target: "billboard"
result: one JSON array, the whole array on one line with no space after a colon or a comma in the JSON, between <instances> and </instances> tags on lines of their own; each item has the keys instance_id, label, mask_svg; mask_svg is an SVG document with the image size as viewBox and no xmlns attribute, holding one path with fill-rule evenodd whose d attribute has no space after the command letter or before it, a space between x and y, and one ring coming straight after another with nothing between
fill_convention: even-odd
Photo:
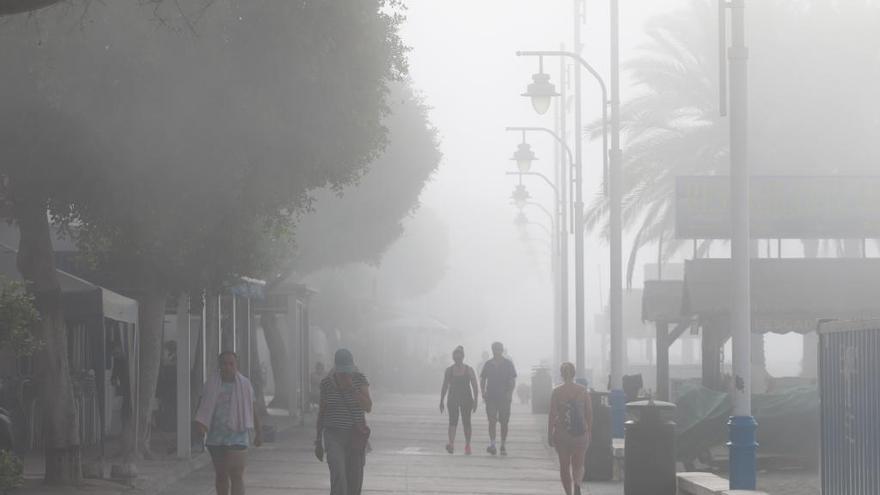
<instances>
[{"instance_id":1,"label":"billboard","mask_svg":"<svg viewBox=\"0 0 880 495\"><path fill-rule=\"evenodd\" d=\"M750 204L751 238L794 238L807 239L880 238L880 176L756 176L751 179ZM675 193L676 237L684 239L729 239L731 234L729 176L684 176L677 178Z\"/></svg>"}]
</instances>

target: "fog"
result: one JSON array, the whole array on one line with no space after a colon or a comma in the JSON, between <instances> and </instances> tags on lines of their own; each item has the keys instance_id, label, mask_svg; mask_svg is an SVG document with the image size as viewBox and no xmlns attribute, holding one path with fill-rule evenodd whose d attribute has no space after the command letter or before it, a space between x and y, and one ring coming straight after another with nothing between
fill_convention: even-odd
<instances>
[{"instance_id":1,"label":"fog","mask_svg":"<svg viewBox=\"0 0 880 495\"><path fill-rule=\"evenodd\" d=\"M585 380L608 417L607 436L623 437L624 400L660 399L678 403L678 470L720 471L727 416L767 421L758 443L805 473L815 494L820 408L842 400L853 419L855 376L876 359L870 343L836 340L880 327L880 253L880 4L871 0L748 0L744 19L737 16L739 0L724 6L722 24L714 0L630 0L620 4L620 100L604 102L594 77L583 72L581 129L574 129L572 63L574 29L582 32L582 57L614 93L610 2L583 1L583 23L572 18L573 0L169 0L0 2L0 281L0 423L10 426L0 448L24 457L44 447L34 410L44 400L47 442L75 466L91 455L102 463L109 444L129 477L132 459L163 450L190 457L184 437L205 396L218 399L214 355L253 382L245 417L286 417L295 428L319 421L340 373L357 392L360 417L373 408L368 388L421 419L425 396L452 379L452 350L463 345L464 362L481 371L495 341L517 368L519 383L535 387L531 413L550 415L550 386ZM551 188L527 168L559 183L558 167L576 169L546 132L509 132L508 126L558 128L560 111L566 116L563 142L583 144L583 299L576 301L574 219L558 226L557 208L573 216L574 204L558 204ZM611 244L621 233L621 334L611 331L613 286ZM603 109L619 124L621 163L605 168ZM74 485L89 468L65 470L45 458L45 480ZM534 111L550 90L531 76L542 70L569 100L553 95L546 115ZM561 314L561 236L567 249L568 313ZM411 455L414 432L404 430L384 454ZM530 459L542 458L549 439L531 431ZM583 305L585 341L577 350L575 313ZM537 158L524 165L513 153L527 141ZM822 409L822 428L832 428L837 411ZM387 433L398 416L378 406ZM24 391L33 380L43 385L26 404ZM564 361L575 362L574 375L560 375ZM844 399L825 395L844 382ZM559 346L562 321L568 326L569 340ZM528 200L513 197L516 187L528 190ZM445 452L453 454L454 423ZM744 24L747 60L738 33ZM613 229L618 205L622 228Z\"/></svg>"}]
</instances>

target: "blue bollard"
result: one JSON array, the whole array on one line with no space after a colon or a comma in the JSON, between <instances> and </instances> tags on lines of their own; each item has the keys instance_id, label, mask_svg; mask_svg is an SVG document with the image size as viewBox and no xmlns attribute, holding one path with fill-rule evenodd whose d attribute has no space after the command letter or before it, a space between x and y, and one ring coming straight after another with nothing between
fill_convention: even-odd
<instances>
[{"instance_id":1,"label":"blue bollard","mask_svg":"<svg viewBox=\"0 0 880 495\"><path fill-rule=\"evenodd\" d=\"M732 416L728 421L729 430L729 458L730 490L756 490L756 472L757 468L756 453L758 445L756 438L757 423L753 416Z\"/></svg>"},{"instance_id":2,"label":"blue bollard","mask_svg":"<svg viewBox=\"0 0 880 495\"><path fill-rule=\"evenodd\" d=\"M625 437L625 424L626 402L626 396L623 390L611 390L609 396L612 419L612 434L613 438L621 439Z\"/></svg>"}]
</instances>

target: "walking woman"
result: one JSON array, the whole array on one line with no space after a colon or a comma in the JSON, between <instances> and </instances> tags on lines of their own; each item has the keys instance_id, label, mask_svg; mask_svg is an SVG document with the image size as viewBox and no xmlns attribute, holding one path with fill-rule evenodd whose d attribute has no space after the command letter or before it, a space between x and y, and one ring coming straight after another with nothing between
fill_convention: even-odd
<instances>
[{"instance_id":1,"label":"walking woman","mask_svg":"<svg viewBox=\"0 0 880 495\"><path fill-rule=\"evenodd\" d=\"M466 443L464 451L466 455L471 455L471 437L472 433L471 420L471 414L476 412L479 392L476 375L473 369L464 363L464 348L458 345L452 353L454 364L447 368L444 375L439 408L442 414L445 408L444 399L448 405L449 420L447 452L451 455L454 451L454 444L459 416L461 416Z\"/></svg>"},{"instance_id":2,"label":"walking woman","mask_svg":"<svg viewBox=\"0 0 880 495\"><path fill-rule=\"evenodd\" d=\"M552 391L548 425L548 442L556 449L559 459L561 481L566 495L581 495L580 484L584 477L584 467L586 451L589 444L592 421L592 412L590 395L585 387L574 382L575 374L575 366L569 362L564 362L560 369L563 382Z\"/></svg>"},{"instance_id":3,"label":"walking woman","mask_svg":"<svg viewBox=\"0 0 880 495\"><path fill-rule=\"evenodd\" d=\"M239 372L237 356L233 351L225 351L218 356L218 371L207 380L195 418L195 425L201 435L206 435L206 443L215 471L215 487L217 495L244 495L243 473L245 469L247 452L250 441L250 432L254 434L253 446L259 447L262 443L260 418L254 406L254 392L250 381Z\"/></svg>"},{"instance_id":4,"label":"walking woman","mask_svg":"<svg viewBox=\"0 0 880 495\"><path fill-rule=\"evenodd\" d=\"M331 481L331 495L360 495L363 479L366 449L370 431L366 424L365 413L371 412L373 403L369 391L369 384L366 378L355 366L352 353L346 349L339 349L335 354L333 367L326 378L321 381L319 411L317 422L317 438L315 442L315 456L322 461L326 452Z\"/></svg>"}]
</instances>

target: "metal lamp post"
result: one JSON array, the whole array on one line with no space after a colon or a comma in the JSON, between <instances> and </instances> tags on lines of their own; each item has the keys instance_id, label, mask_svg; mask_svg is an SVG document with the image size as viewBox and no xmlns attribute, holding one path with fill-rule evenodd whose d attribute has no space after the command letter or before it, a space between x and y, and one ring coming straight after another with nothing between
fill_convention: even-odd
<instances>
[{"instance_id":1,"label":"metal lamp post","mask_svg":"<svg viewBox=\"0 0 880 495\"><path fill-rule=\"evenodd\" d=\"M619 47L619 11L618 0L610 0L611 39L610 44L611 96L610 100L603 78L579 54L581 47L580 31L582 0L575 0L574 30L576 52L557 51L517 52L517 55L538 56L541 62L544 56L556 56L567 57L575 61L575 131L578 135L575 141L575 172L574 176L575 218L575 274L577 369L578 376L583 376L585 347L584 330L584 271L583 246L584 238L582 185L583 179L581 130L582 126L581 69L587 70L598 82L602 91L603 131L603 167L606 177L605 183L609 197L610 257L610 323L611 345L611 382L612 430L614 438L624 437L625 397L622 387L624 344L622 322L622 176L621 172L622 154L620 146ZM611 128L611 148L608 147L609 124ZM611 118L607 117L610 106Z\"/></svg>"},{"instance_id":2,"label":"metal lamp post","mask_svg":"<svg viewBox=\"0 0 880 495\"><path fill-rule=\"evenodd\" d=\"M558 237L559 263L559 310L560 314L559 323L559 342L555 345L559 353L558 362L569 361L569 247L568 213L570 206L568 187L568 181L569 169L574 166L574 157L571 150L563 138L552 130L541 127L518 126L505 128L510 132L523 132L523 144L527 132L537 132L549 134L562 149L568 158L563 163L558 172L554 190L559 208L557 233ZM521 154L523 149L521 143L514 156L519 167L520 161L525 155ZM524 170L520 167L520 171Z\"/></svg>"},{"instance_id":3,"label":"metal lamp post","mask_svg":"<svg viewBox=\"0 0 880 495\"><path fill-rule=\"evenodd\" d=\"M732 228L731 252L733 277L733 305L730 319L732 339L734 386L733 396L734 402L733 416L729 419L729 458L730 488L736 490L754 490L756 486L756 437L757 423L751 413L751 344L750 265L749 171L747 134L748 122L748 49L745 43L745 0L732 0L727 3L720 2L721 28L725 27L726 22L723 17L728 6L731 10L731 45L728 50L730 101L730 161Z\"/></svg>"}]
</instances>

